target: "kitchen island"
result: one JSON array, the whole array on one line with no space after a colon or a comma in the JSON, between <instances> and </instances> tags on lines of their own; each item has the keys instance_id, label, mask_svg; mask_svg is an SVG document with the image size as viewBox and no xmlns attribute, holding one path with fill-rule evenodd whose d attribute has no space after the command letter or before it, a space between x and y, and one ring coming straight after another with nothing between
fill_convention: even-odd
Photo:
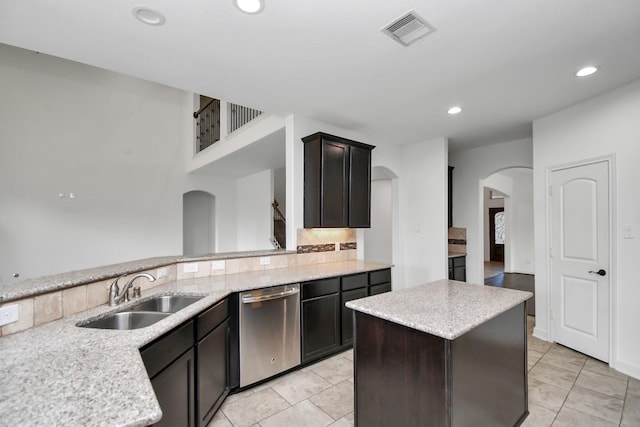
<instances>
[{"instance_id":1,"label":"kitchen island","mask_svg":"<svg viewBox=\"0 0 640 427\"><path fill-rule=\"evenodd\" d=\"M476 285L449 280L441 280L420 286L348 302L346 306L354 310L355 333L354 350L355 424L366 427L395 425L410 426L512 426L521 424L528 414L527 398L526 323L525 301L533 295L527 292Z\"/></svg>"}]
</instances>

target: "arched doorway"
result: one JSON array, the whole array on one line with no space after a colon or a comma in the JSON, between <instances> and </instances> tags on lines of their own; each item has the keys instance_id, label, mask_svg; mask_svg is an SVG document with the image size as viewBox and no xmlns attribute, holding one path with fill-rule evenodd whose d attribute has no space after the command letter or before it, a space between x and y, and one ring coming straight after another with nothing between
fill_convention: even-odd
<instances>
[{"instance_id":1,"label":"arched doorway","mask_svg":"<svg viewBox=\"0 0 640 427\"><path fill-rule=\"evenodd\" d=\"M203 191L191 191L183 194L183 255L199 255L215 252L215 196Z\"/></svg>"},{"instance_id":2,"label":"arched doorway","mask_svg":"<svg viewBox=\"0 0 640 427\"><path fill-rule=\"evenodd\" d=\"M484 284L534 292L534 243L533 220L533 176L532 169L524 167L517 167L502 170L492 174L483 180L481 190L483 195L482 212L484 231L482 235L483 246ZM527 306L528 314L533 315L536 308L532 299Z\"/></svg>"}]
</instances>

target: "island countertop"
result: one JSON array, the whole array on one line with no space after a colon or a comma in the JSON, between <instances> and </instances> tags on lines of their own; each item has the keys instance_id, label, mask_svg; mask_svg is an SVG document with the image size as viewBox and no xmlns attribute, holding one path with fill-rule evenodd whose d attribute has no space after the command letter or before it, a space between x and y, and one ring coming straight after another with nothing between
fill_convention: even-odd
<instances>
[{"instance_id":1,"label":"island countertop","mask_svg":"<svg viewBox=\"0 0 640 427\"><path fill-rule=\"evenodd\" d=\"M452 340L532 297L532 293L523 291L471 284L452 280L440 280L411 288L372 296L347 302L348 308L443 338Z\"/></svg>"}]
</instances>

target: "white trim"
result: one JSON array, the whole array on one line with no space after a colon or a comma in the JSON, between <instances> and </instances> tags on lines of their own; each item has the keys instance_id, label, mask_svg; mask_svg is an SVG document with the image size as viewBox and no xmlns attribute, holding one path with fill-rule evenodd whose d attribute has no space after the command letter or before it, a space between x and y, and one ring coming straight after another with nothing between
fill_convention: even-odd
<instances>
[{"instance_id":1,"label":"white trim","mask_svg":"<svg viewBox=\"0 0 640 427\"><path fill-rule=\"evenodd\" d=\"M614 207L617 201L615 191L615 182L616 154L612 154L551 166L546 168L545 188L550 188L550 174L559 171L603 162L607 163L608 168L609 212L609 269L608 273L609 279L609 365L613 367L619 364L616 357L617 331L614 314L617 313L617 283L616 279L618 268L615 262L617 249L617 238L616 234L617 224ZM555 342L553 331L554 324L551 319L552 302L551 297L551 289L552 283L551 278L552 272L550 258L549 247L551 240L550 228L551 220L550 192L545 192L545 208L546 212L545 235L546 240L544 261L546 266L547 294L547 320L549 327L548 335L549 341Z\"/></svg>"}]
</instances>

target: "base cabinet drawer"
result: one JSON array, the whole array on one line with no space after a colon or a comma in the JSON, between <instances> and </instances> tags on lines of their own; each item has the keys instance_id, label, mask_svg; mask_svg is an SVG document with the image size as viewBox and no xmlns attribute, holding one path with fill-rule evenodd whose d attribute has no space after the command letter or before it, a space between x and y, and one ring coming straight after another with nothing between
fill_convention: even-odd
<instances>
[{"instance_id":1,"label":"base cabinet drawer","mask_svg":"<svg viewBox=\"0 0 640 427\"><path fill-rule=\"evenodd\" d=\"M369 295L376 295L381 293L390 292L391 290L391 282L386 282L388 283L384 283L376 285L370 286L369 291Z\"/></svg>"}]
</instances>

